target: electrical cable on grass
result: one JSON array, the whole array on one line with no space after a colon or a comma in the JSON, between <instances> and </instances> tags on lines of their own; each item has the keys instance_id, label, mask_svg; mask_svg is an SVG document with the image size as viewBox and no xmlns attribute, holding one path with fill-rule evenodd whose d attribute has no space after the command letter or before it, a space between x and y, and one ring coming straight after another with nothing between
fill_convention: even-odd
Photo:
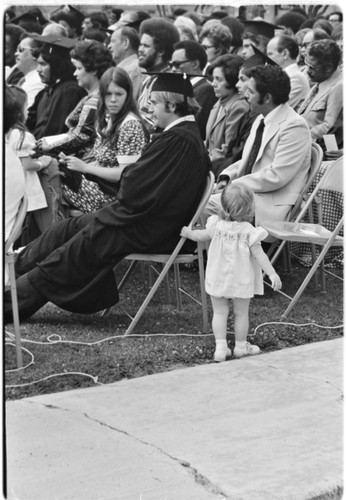
<instances>
[{"instance_id":1,"label":"electrical cable on grass","mask_svg":"<svg viewBox=\"0 0 346 500\"><path fill-rule=\"evenodd\" d=\"M94 382L95 384L100 385L107 385L100 382L98 382L98 377L82 372L63 372L65 373L53 374L38 380L21 384L11 385L7 385L4 387L9 388L16 388L28 386L33 385L40 382L45 381L51 378L59 377L63 376L76 375L85 376L91 378Z\"/></svg>"},{"instance_id":2,"label":"electrical cable on grass","mask_svg":"<svg viewBox=\"0 0 346 500\"><path fill-rule=\"evenodd\" d=\"M60 335L54 334L47 337L48 342L41 342L28 339L22 339L22 342L24 342L41 345L74 344L88 346L93 346L106 341L120 338L149 337L161 336L172 337L182 336L187 337L202 337L213 336L213 333L207 334L191 334L183 333L169 334L159 332L161 333L147 334L131 334L130 336L120 335L108 337L91 343L66 340L62 340ZM95 376L81 372L65 372L63 373L53 374L36 381L34 381L22 384L10 385L5 385L5 388L17 388L32 385L56 377L71 375L75 375L84 376L90 378L98 385L107 385L97 381L99 376ZM298 324L279 321L281 322L266 322L259 325L255 328L253 332L248 335L248 337L254 337L256 334L259 328L269 325L285 325L298 327L311 326L326 329L338 329L343 328L343 325L330 326L320 325L313 322ZM5 370L5 373L10 373L26 369L29 365L34 364L34 356L30 351L23 347L20 347L32 357L31 362L24 367L19 369ZM5 333L9 338L5 340L5 345L16 346L13 342L15 338L14 334L6 330ZM234 332L228 331L228 334L234 334Z\"/></svg>"}]
</instances>

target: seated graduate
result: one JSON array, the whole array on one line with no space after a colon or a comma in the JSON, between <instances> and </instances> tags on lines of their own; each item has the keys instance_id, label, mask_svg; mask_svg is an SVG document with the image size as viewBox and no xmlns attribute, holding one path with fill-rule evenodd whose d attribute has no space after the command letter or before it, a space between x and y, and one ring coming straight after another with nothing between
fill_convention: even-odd
<instances>
[{"instance_id":1,"label":"seated graduate","mask_svg":"<svg viewBox=\"0 0 346 500\"><path fill-rule=\"evenodd\" d=\"M123 172L117 199L93 214L86 214L64 220L54 225L19 253L16 262L17 286L19 313L22 319L32 315L49 301L68 311L89 314L109 307L118 301L118 294L113 267L127 255L134 252L158 253L171 252L179 240L181 228L191 220L201 199L210 167L210 161L199 132L194 116L198 108L189 79L184 74L162 73L155 79L151 94L151 110L153 122L164 131L155 136L143 152L139 160L125 168ZM10 295L5 295L5 321L11 321L12 308Z\"/></svg>"},{"instance_id":2,"label":"seated graduate","mask_svg":"<svg viewBox=\"0 0 346 500\"><path fill-rule=\"evenodd\" d=\"M55 35L43 36L37 35L35 38L43 44L38 57L38 66L37 70L42 82L46 87L38 93L33 104L29 110L29 116L26 124L30 132L32 132L36 140L46 136L59 134L67 131L67 127L65 123L66 118L70 112L74 109L78 102L86 95L86 91L79 86L74 75L75 69L70 59L70 52L75 46L76 42L68 38L60 37L59 38Z\"/></svg>"}]
</instances>

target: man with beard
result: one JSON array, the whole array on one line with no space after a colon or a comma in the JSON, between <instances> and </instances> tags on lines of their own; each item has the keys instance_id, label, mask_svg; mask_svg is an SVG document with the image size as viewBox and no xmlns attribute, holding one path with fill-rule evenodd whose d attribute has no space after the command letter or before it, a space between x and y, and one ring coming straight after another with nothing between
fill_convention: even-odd
<instances>
[{"instance_id":1,"label":"man with beard","mask_svg":"<svg viewBox=\"0 0 346 500\"><path fill-rule=\"evenodd\" d=\"M139 66L147 73L161 73L170 71L169 62L174 50L174 44L179 41L179 32L175 26L169 21L159 18L144 20L140 26L140 43L138 53ZM138 106L141 113L148 126L150 132L155 131L150 112L150 103L149 99L153 82L155 77L151 76L147 76L147 78L143 81L138 100Z\"/></svg>"}]
</instances>

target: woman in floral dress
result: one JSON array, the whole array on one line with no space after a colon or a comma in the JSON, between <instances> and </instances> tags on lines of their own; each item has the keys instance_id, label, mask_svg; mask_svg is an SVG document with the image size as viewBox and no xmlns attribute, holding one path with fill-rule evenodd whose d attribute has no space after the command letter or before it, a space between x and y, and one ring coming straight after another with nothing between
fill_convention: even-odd
<instances>
[{"instance_id":1,"label":"woman in floral dress","mask_svg":"<svg viewBox=\"0 0 346 500\"><path fill-rule=\"evenodd\" d=\"M65 157L64 162L68 170L81 173L74 180L73 187L71 183L63 185L64 198L69 204L85 213L91 213L101 208L105 205L115 200L122 172L126 166L136 161L140 156L143 149L148 142L149 136L133 98L132 83L126 71L121 68L116 67L106 70L100 81L100 97L97 112L97 123L96 128L98 135L94 146L89 155L89 160L84 159L84 161L72 156Z\"/></svg>"}]
</instances>

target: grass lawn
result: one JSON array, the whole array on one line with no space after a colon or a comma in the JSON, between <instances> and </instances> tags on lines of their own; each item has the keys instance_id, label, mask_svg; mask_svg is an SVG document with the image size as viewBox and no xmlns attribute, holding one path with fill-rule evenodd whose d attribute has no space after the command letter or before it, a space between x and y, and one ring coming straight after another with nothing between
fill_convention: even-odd
<instances>
[{"instance_id":1,"label":"grass lawn","mask_svg":"<svg viewBox=\"0 0 346 500\"><path fill-rule=\"evenodd\" d=\"M180 368L213 362L214 342L212 332L202 333L201 307L187 298L183 298L183 312L177 311L174 304L165 302L165 290L163 286L151 302L132 335L128 337L122 337L129 320L123 308L134 314L144 297L148 284L145 272L139 267L121 293L121 301L104 317L99 314L83 315L69 313L60 309L52 304L48 304L32 317L21 324L24 369L16 370L15 347L9 343L5 343L4 354L5 378L5 399L15 399L107 383ZM343 335L343 281L327 276L327 294L315 290L312 281L291 313L286 323L279 320L288 303L286 298L265 287L265 295L253 299L250 308L250 341L256 344L265 352L339 337ZM276 267L283 282L285 291L290 293L296 290L307 270L298 264L293 263L292 274L285 274L279 261ZM181 267L182 286L190 293L199 297L198 272ZM232 314L230 315L228 340L232 348L234 343ZM174 300L173 271L170 275L171 295ZM13 324L8 324L5 331L13 332ZM120 264L119 276L125 268L125 264ZM208 298L210 320L211 316L211 306ZM342 275L342 271L338 269L337 274ZM297 325L311 323L302 327Z\"/></svg>"}]
</instances>

